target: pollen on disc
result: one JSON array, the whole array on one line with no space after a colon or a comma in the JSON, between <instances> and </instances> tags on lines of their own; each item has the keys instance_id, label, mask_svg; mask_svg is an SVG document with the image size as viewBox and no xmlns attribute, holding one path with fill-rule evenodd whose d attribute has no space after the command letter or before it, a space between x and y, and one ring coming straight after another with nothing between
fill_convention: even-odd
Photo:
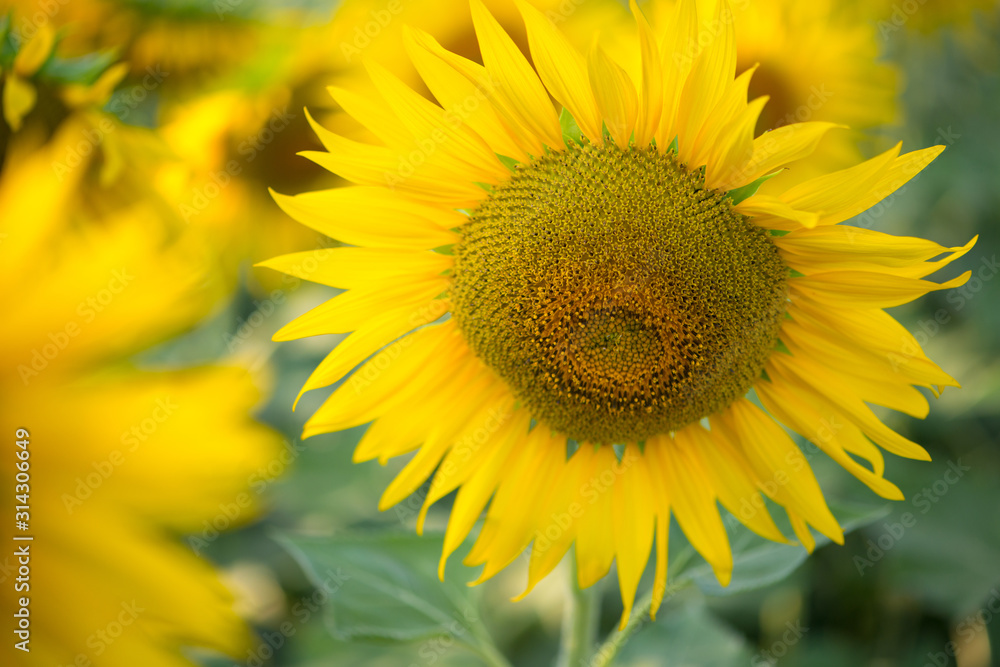
<instances>
[{"instance_id":1,"label":"pollen on disc","mask_svg":"<svg viewBox=\"0 0 1000 667\"><path fill-rule=\"evenodd\" d=\"M630 442L684 427L728 405L751 387L774 348L785 307L787 270L766 232L735 211L721 192L705 189L701 172L690 172L671 155L645 149L585 144L523 164L473 212L457 243L453 293L455 319L475 354L502 377L539 420L577 440L598 443Z\"/></svg>"}]
</instances>

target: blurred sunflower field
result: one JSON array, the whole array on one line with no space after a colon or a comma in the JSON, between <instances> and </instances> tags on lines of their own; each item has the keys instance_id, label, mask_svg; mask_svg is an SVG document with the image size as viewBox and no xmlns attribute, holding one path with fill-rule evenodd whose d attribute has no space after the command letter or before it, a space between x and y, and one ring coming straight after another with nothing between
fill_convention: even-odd
<instances>
[{"instance_id":1,"label":"blurred sunflower field","mask_svg":"<svg viewBox=\"0 0 1000 667\"><path fill-rule=\"evenodd\" d=\"M0 0L0 272L10 297L0 330L2 664L45 667L608 666L1000 666L1000 8L996 0L92 0ZM666 226L628 227L647 213Z\"/></svg>"}]
</instances>

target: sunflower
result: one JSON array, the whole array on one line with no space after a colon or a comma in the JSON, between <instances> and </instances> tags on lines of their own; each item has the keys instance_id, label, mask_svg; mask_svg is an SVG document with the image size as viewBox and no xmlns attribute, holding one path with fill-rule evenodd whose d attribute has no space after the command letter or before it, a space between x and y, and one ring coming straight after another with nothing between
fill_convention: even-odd
<instances>
[{"instance_id":1,"label":"sunflower","mask_svg":"<svg viewBox=\"0 0 1000 667\"><path fill-rule=\"evenodd\" d=\"M482 3L472 0L472 14L484 65L456 56L420 30L406 31L406 49L438 103L429 102L374 62L366 67L379 96L372 99L331 90L340 105L381 140L378 146L356 142L314 125L327 151L305 154L354 186L275 199L290 216L352 247L277 257L264 266L347 291L279 330L276 340L352 331L313 372L302 392L342 382L305 425L305 437L371 423L354 454L358 462L415 453L381 498L383 510L413 494L431 476L417 530L431 505L456 489L440 568L486 512L466 564L484 566L479 581L492 577L531 545L527 592L556 566L574 543L579 586L592 586L616 562L626 621L651 550L655 561L653 614L664 596L671 515L725 586L734 563L717 503L766 539L789 542L773 520L763 496L785 509L799 544L814 548L813 529L841 544L844 537L802 452L782 425L803 435L884 498L902 499L901 491L885 478L881 448L903 457L928 459L924 449L886 427L865 403L875 403L922 418L929 407L916 385L937 391L956 384L883 309L965 282L969 274L941 284L921 279L969 251L839 224L890 195L940 154L940 146L902 155L898 146L864 163L767 195L755 192L763 180L810 153L834 124L819 122L790 124L753 138L765 98L746 101L753 68L738 76L733 19L727 4L681 2L657 34L633 3L641 70L635 80L596 44L586 56L577 51L545 15L521 1L534 69Z\"/></svg>"},{"instance_id":2,"label":"sunflower","mask_svg":"<svg viewBox=\"0 0 1000 667\"><path fill-rule=\"evenodd\" d=\"M789 0L777 0L770 2L739 2L732 7L736 25L737 74L758 66L749 86L750 97L767 95L770 99L758 118L757 129L762 132L801 121L830 121L847 124L852 130L829 134L806 161L800 162L765 187L786 186L862 161L862 149L872 142L871 130L900 122L897 98L901 88L901 73L897 64L880 58L880 42L875 25L869 19L856 16L856 11L828 0L806 3ZM634 47L634 22L622 6L609 30L608 51L631 71L641 68ZM648 13L653 30L671 20L676 10L673 0L650 0L639 5ZM583 35L576 35L575 43L588 43Z\"/></svg>"},{"instance_id":3,"label":"sunflower","mask_svg":"<svg viewBox=\"0 0 1000 667\"><path fill-rule=\"evenodd\" d=\"M192 665L184 653L194 647L240 656L252 635L233 608L234 600L211 565L180 540L185 533L214 537L218 530L255 519L260 505L252 487L268 478L267 467L281 455L278 435L248 417L260 397L246 369L214 366L180 370L142 370L129 361L132 354L197 321L218 296L202 284L211 277L197 243L167 233L156 206L136 203L94 218L87 198L94 195L87 156L64 172L54 168L93 131L88 121L75 115L64 121L51 141L40 146L20 135L12 146L0 175L0 276L12 295L6 314L12 324L0 331L0 421L9 437L26 442L28 482L16 488L14 451L0 465L0 491L28 507L26 536L31 556L29 589L15 588L12 573L19 567L13 549L0 560L0 578L6 579L0 601L13 614L22 595L29 598L31 633L24 655L8 643L4 664L127 666ZM14 503L6 503L3 516L5 531L15 528Z\"/></svg>"}]
</instances>

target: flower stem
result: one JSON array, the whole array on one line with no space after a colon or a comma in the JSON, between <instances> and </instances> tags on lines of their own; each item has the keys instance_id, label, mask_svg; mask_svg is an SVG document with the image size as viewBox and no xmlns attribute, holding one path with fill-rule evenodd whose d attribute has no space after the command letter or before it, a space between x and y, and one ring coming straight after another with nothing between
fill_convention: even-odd
<instances>
[{"instance_id":1,"label":"flower stem","mask_svg":"<svg viewBox=\"0 0 1000 667\"><path fill-rule=\"evenodd\" d=\"M578 582L576 560L571 555L569 573L570 579L569 583L570 595L564 612L560 651L556 667L589 667L589 662L595 643L600 612L600 584L596 583L586 589L580 589Z\"/></svg>"},{"instance_id":2,"label":"flower stem","mask_svg":"<svg viewBox=\"0 0 1000 667\"><path fill-rule=\"evenodd\" d=\"M637 630L648 622L652 601L652 591L648 591L636 604L632 614L623 630L612 632L605 641L598 649L588 667L609 667L613 662L622 646L626 643Z\"/></svg>"}]
</instances>

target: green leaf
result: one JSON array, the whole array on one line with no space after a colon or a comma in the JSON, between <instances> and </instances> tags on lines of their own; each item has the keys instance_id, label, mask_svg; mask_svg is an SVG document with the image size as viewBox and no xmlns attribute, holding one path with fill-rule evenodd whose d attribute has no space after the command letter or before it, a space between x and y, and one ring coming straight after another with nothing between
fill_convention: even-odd
<instances>
[{"instance_id":1,"label":"green leaf","mask_svg":"<svg viewBox=\"0 0 1000 667\"><path fill-rule=\"evenodd\" d=\"M727 516L726 520L734 558L733 577L728 587L721 587L709 566L703 562L680 572L675 580L691 579L706 595L725 596L763 587L786 578L805 561L808 555L802 546L781 544L759 537L731 516ZM892 505L862 508L851 506L831 507L846 533L864 526L888 515ZM816 543L817 548L831 542L827 537L817 536Z\"/></svg>"},{"instance_id":2,"label":"green leaf","mask_svg":"<svg viewBox=\"0 0 1000 667\"><path fill-rule=\"evenodd\" d=\"M668 147L667 150L668 153L678 154L679 150L678 138L679 137L675 136Z\"/></svg>"},{"instance_id":3,"label":"green leaf","mask_svg":"<svg viewBox=\"0 0 1000 667\"><path fill-rule=\"evenodd\" d=\"M728 191L727 196L732 200L732 205L736 205L747 199L757 193L762 184L782 172L779 170L761 177L750 183L735 189Z\"/></svg>"},{"instance_id":4,"label":"green leaf","mask_svg":"<svg viewBox=\"0 0 1000 667\"><path fill-rule=\"evenodd\" d=\"M298 560L316 585L322 588L332 577L339 582L330 592L323 611L330 633L339 640L372 640L406 642L443 636L483 653L493 647L481 620L474 591L463 577L470 572L467 568L455 567L448 569L444 583L437 579L438 563L443 545L443 537L390 533L377 533L368 535L338 535L334 537L284 536L277 538Z\"/></svg>"},{"instance_id":5,"label":"green leaf","mask_svg":"<svg viewBox=\"0 0 1000 667\"><path fill-rule=\"evenodd\" d=\"M8 14L0 17L0 68L5 69L11 68L17 52L17 44L14 43L13 33L11 31L12 21L11 14L9 11Z\"/></svg>"},{"instance_id":6,"label":"green leaf","mask_svg":"<svg viewBox=\"0 0 1000 667\"><path fill-rule=\"evenodd\" d=\"M560 114L559 120L562 131L564 141L567 147L571 147L571 142L581 145L583 144L582 132L579 127L575 119L567 109L563 108Z\"/></svg>"},{"instance_id":7,"label":"green leaf","mask_svg":"<svg viewBox=\"0 0 1000 667\"><path fill-rule=\"evenodd\" d=\"M93 84L117 59L116 51L110 50L85 55L77 58L65 59L57 57L52 57L44 64L39 73L44 79L58 83L68 83L88 85Z\"/></svg>"},{"instance_id":8,"label":"green leaf","mask_svg":"<svg viewBox=\"0 0 1000 667\"><path fill-rule=\"evenodd\" d=\"M721 622L705 605L703 601L686 596L676 606L672 605L661 610L656 621L641 630L626 644L613 664L622 667L638 667L648 665L711 665L715 667L741 667L750 663L752 651L743 635ZM665 661L665 656L669 656L669 661Z\"/></svg>"}]
</instances>

